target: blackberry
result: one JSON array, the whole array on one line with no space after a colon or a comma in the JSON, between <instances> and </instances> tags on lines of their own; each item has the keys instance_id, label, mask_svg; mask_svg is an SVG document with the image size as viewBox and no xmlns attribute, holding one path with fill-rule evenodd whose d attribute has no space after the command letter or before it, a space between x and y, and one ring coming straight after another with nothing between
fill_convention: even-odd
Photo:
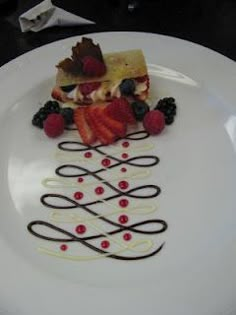
<instances>
[{"instance_id":1,"label":"blackberry","mask_svg":"<svg viewBox=\"0 0 236 315\"><path fill-rule=\"evenodd\" d=\"M166 125L169 125L173 123L174 121L174 117L172 116L168 116L166 117L165 115L165 121Z\"/></svg>"},{"instance_id":2,"label":"blackberry","mask_svg":"<svg viewBox=\"0 0 236 315\"><path fill-rule=\"evenodd\" d=\"M135 81L132 79L124 79L120 84L119 86L121 94L125 96L129 96L134 94L136 86L135 88Z\"/></svg>"},{"instance_id":3,"label":"blackberry","mask_svg":"<svg viewBox=\"0 0 236 315\"><path fill-rule=\"evenodd\" d=\"M39 109L37 113L33 116L32 120L32 124L37 127L42 128L43 128L43 124L44 120L48 117L49 114L54 113L59 113L60 111L60 107L58 102L56 101L47 101L44 105L44 106Z\"/></svg>"},{"instance_id":4,"label":"blackberry","mask_svg":"<svg viewBox=\"0 0 236 315\"><path fill-rule=\"evenodd\" d=\"M148 104L146 102L142 101L134 101L131 105L134 115L137 121L142 121L146 113L150 110Z\"/></svg>"},{"instance_id":5,"label":"blackberry","mask_svg":"<svg viewBox=\"0 0 236 315\"><path fill-rule=\"evenodd\" d=\"M64 108L62 108L60 112L62 115L65 121L65 123L66 125L73 124L74 121L73 116L74 112L72 108L68 107Z\"/></svg>"},{"instance_id":6,"label":"blackberry","mask_svg":"<svg viewBox=\"0 0 236 315\"><path fill-rule=\"evenodd\" d=\"M47 101L44 106L44 108L47 112L48 114L51 113L59 113L60 111L60 106L58 102L56 101Z\"/></svg>"},{"instance_id":7,"label":"blackberry","mask_svg":"<svg viewBox=\"0 0 236 315\"><path fill-rule=\"evenodd\" d=\"M168 125L172 124L174 122L174 118L176 114L177 108L175 101L176 100L172 97L166 97L164 98L159 100L155 108L155 110L159 110L160 111L164 114L165 118L165 123Z\"/></svg>"},{"instance_id":8,"label":"blackberry","mask_svg":"<svg viewBox=\"0 0 236 315\"><path fill-rule=\"evenodd\" d=\"M42 129L43 127L43 120L38 113L34 115L32 121L32 123L33 125Z\"/></svg>"}]
</instances>

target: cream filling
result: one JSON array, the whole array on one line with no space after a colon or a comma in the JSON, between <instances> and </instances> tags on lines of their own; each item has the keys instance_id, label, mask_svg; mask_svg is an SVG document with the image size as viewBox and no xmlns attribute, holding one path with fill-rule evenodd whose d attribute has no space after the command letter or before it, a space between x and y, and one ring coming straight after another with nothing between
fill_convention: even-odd
<instances>
[{"instance_id":1,"label":"cream filling","mask_svg":"<svg viewBox=\"0 0 236 315\"><path fill-rule=\"evenodd\" d=\"M89 94L89 98L91 98L93 102L95 102L101 100L103 101L106 100L106 93L107 93L106 89L105 89L101 87L100 87L96 90L95 90Z\"/></svg>"},{"instance_id":2,"label":"cream filling","mask_svg":"<svg viewBox=\"0 0 236 315\"><path fill-rule=\"evenodd\" d=\"M136 95L138 95L143 94L141 93L147 90L147 81L143 82L141 82L136 84L135 92L133 93Z\"/></svg>"},{"instance_id":3,"label":"cream filling","mask_svg":"<svg viewBox=\"0 0 236 315\"><path fill-rule=\"evenodd\" d=\"M84 98L83 94L80 91L78 86L76 86L73 90L68 93L67 92L67 97L70 99L75 102L79 100L82 101Z\"/></svg>"},{"instance_id":4,"label":"cream filling","mask_svg":"<svg viewBox=\"0 0 236 315\"><path fill-rule=\"evenodd\" d=\"M121 82L121 80L119 80L112 84L108 87L102 83L100 87L96 90L93 91L89 94L86 96L89 98L94 102L101 100L103 101L106 100L106 95L108 91L109 91L112 98L121 96L121 94L119 86ZM73 90L68 93L67 92L67 97L75 102L79 100L79 101L83 101L85 97L84 96L80 91L78 87L78 86L73 89ZM135 85L135 90L134 95L139 95L143 93L147 88L147 81L143 82L136 82Z\"/></svg>"},{"instance_id":5,"label":"cream filling","mask_svg":"<svg viewBox=\"0 0 236 315\"><path fill-rule=\"evenodd\" d=\"M110 90L111 97L120 97L121 95L120 89L119 86L121 82L121 80L118 81L112 85L112 86Z\"/></svg>"}]
</instances>

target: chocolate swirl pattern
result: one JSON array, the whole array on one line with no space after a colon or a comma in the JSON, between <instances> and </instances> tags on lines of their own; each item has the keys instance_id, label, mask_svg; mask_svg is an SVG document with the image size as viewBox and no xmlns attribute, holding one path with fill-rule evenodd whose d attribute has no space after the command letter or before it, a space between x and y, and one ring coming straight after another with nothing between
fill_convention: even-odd
<instances>
[{"instance_id":1,"label":"chocolate swirl pattern","mask_svg":"<svg viewBox=\"0 0 236 315\"><path fill-rule=\"evenodd\" d=\"M29 232L39 239L47 241L51 244L59 244L60 248L46 248L40 246L39 250L46 254L72 260L92 260L106 257L121 260L139 260L156 255L164 247L164 242L158 242L157 236L165 232L168 226L164 220L155 218L147 218L157 210L157 204L156 200L161 191L160 187L154 184L138 185L136 183L150 175L149 168L156 167L160 159L154 155L141 155L129 157L128 151L132 153L151 150L152 145L143 142L150 137L146 131L138 131L127 135L124 139L119 139L114 146L107 147L103 145L90 146L74 140L63 141L59 143L56 158L60 161L66 162L57 167L55 171L55 177L45 178L41 183L51 191L42 195L40 201L49 215L49 221L37 220L30 222L27 227ZM75 244L74 250L67 254L72 244ZM145 215L145 220L136 219ZM134 182L135 186L130 188L130 183ZM138 141L142 145L135 145ZM74 192L75 188L80 190ZM62 193L57 192L62 189Z\"/></svg>"}]
</instances>

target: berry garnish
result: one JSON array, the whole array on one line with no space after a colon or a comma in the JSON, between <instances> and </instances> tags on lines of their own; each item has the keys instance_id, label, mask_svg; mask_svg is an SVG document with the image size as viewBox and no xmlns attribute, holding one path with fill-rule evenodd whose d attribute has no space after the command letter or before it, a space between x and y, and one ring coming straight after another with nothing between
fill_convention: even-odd
<instances>
[{"instance_id":1,"label":"berry garnish","mask_svg":"<svg viewBox=\"0 0 236 315\"><path fill-rule=\"evenodd\" d=\"M115 133L105 124L103 122L103 113L102 115L103 110L101 107L94 105L96 106L89 106L88 109L88 115L87 119L88 123L90 126L96 137L102 144L107 145L113 143L117 137Z\"/></svg>"},{"instance_id":2,"label":"berry garnish","mask_svg":"<svg viewBox=\"0 0 236 315\"><path fill-rule=\"evenodd\" d=\"M62 108L60 113L61 113L65 121L65 123L66 125L73 124L74 120L74 110L72 108L68 107L64 108Z\"/></svg>"},{"instance_id":3,"label":"berry garnish","mask_svg":"<svg viewBox=\"0 0 236 315\"><path fill-rule=\"evenodd\" d=\"M122 122L115 119L109 116L104 109L99 106L94 106L90 106L90 110L93 107L95 108L95 114L97 119L99 123L105 125L116 137L120 137L121 138L125 137L127 129L126 124L125 122Z\"/></svg>"},{"instance_id":4,"label":"berry garnish","mask_svg":"<svg viewBox=\"0 0 236 315\"><path fill-rule=\"evenodd\" d=\"M141 101L136 101L131 104L133 111L135 117L137 121L142 121L145 115L150 109L147 103L143 101L139 100Z\"/></svg>"},{"instance_id":5,"label":"berry garnish","mask_svg":"<svg viewBox=\"0 0 236 315\"><path fill-rule=\"evenodd\" d=\"M150 134L158 134L164 129L165 125L165 117L163 113L161 111L157 110L153 110L146 113L146 114L143 120L143 125L146 131Z\"/></svg>"},{"instance_id":6,"label":"berry garnish","mask_svg":"<svg viewBox=\"0 0 236 315\"><path fill-rule=\"evenodd\" d=\"M82 68L83 72L86 76L93 77L99 77L105 74L106 72L106 67L104 63L97 59L91 56L85 56L82 60Z\"/></svg>"},{"instance_id":7,"label":"berry garnish","mask_svg":"<svg viewBox=\"0 0 236 315\"><path fill-rule=\"evenodd\" d=\"M115 98L105 109L106 114L112 118L119 121L123 123L132 124L134 124L136 121L131 107L129 103L126 99L121 97L122 98Z\"/></svg>"},{"instance_id":8,"label":"berry garnish","mask_svg":"<svg viewBox=\"0 0 236 315\"><path fill-rule=\"evenodd\" d=\"M164 114L165 118L165 123L168 125L172 124L174 122L174 118L176 114L176 110L177 108L175 100L173 97L166 97L158 101L157 106L156 104L155 110L159 110L160 111Z\"/></svg>"},{"instance_id":9,"label":"berry garnish","mask_svg":"<svg viewBox=\"0 0 236 315\"><path fill-rule=\"evenodd\" d=\"M130 96L134 94L136 86L135 85L135 81L132 79L126 79L122 80L122 81L119 86L121 94L125 96Z\"/></svg>"},{"instance_id":10,"label":"berry garnish","mask_svg":"<svg viewBox=\"0 0 236 315\"><path fill-rule=\"evenodd\" d=\"M63 133L65 124L63 116L61 114L53 113L54 114L49 114L48 116L45 120L43 124L45 134L49 137L54 138L59 136Z\"/></svg>"},{"instance_id":11,"label":"berry garnish","mask_svg":"<svg viewBox=\"0 0 236 315\"><path fill-rule=\"evenodd\" d=\"M47 101L44 105L44 106L40 108L36 114L35 113L32 119L32 123L33 125L42 129L43 127L43 123L50 113L59 113L60 111L60 107L58 102L56 101Z\"/></svg>"},{"instance_id":12,"label":"berry garnish","mask_svg":"<svg viewBox=\"0 0 236 315\"><path fill-rule=\"evenodd\" d=\"M90 127L87 120L86 116L87 108L83 107L79 107L74 110L74 121L83 142L84 143L89 145L96 141L96 137L94 133ZM86 152L85 154L89 153L90 152Z\"/></svg>"},{"instance_id":13,"label":"berry garnish","mask_svg":"<svg viewBox=\"0 0 236 315\"><path fill-rule=\"evenodd\" d=\"M81 93L85 96L89 94L95 90L97 90L101 85L101 83L99 82L91 82L87 83L82 83L79 85L79 89Z\"/></svg>"},{"instance_id":14,"label":"berry garnish","mask_svg":"<svg viewBox=\"0 0 236 315\"><path fill-rule=\"evenodd\" d=\"M42 120L38 114L37 112L33 117L32 122L33 125L42 129L43 127L43 118Z\"/></svg>"},{"instance_id":15,"label":"berry garnish","mask_svg":"<svg viewBox=\"0 0 236 315\"><path fill-rule=\"evenodd\" d=\"M59 113L60 109L59 103L56 101L47 101L44 106L44 108L48 114L51 113Z\"/></svg>"}]
</instances>

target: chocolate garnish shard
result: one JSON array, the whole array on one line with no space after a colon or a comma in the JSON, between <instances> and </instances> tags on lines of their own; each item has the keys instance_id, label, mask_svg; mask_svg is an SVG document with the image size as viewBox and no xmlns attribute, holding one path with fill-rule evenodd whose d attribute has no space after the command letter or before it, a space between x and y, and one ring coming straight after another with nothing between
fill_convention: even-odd
<instances>
[{"instance_id":1,"label":"chocolate garnish shard","mask_svg":"<svg viewBox=\"0 0 236 315\"><path fill-rule=\"evenodd\" d=\"M72 46L72 54L71 58L67 58L61 61L57 66L57 68L60 68L67 73L69 73L73 75L83 75L82 65L83 67L82 61L84 57L89 56L90 56L98 60L104 64L103 56L99 44L94 44L92 39L84 37L82 37L82 41L77 43L73 48Z\"/></svg>"},{"instance_id":2,"label":"chocolate garnish shard","mask_svg":"<svg viewBox=\"0 0 236 315\"><path fill-rule=\"evenodd\" d=\"M67 58L63 60L55 67L60 68L64 71L68 73L70 73L74 75L77 75L82 73L82 67L81 63L73 60L69 58Z\"/></svg>"},{"instance_id":3,"label":"chocolate garnish shard","mask_svg":"<svg viewBox=\"0 0 236 315\"><path fill-rule=\"evenodd\" d=\"M91 56L98 60L102 62L104 62L102 53L99 44L95 45L92 40L92 39L84 37L83 36L81 43L79 42L75 45L77 46L72 47L72 59L75 60L80 60L80 61L86 56Z\"/></svg>"}]
</instances>

